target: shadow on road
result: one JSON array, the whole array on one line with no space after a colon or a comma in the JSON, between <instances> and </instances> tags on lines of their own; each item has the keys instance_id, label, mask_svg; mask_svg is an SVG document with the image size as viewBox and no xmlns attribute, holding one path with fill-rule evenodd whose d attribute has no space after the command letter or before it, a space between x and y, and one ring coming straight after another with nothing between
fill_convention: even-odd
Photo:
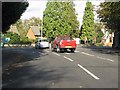
<instances>
[{"instance_id":1,"label":"shadow on road","mask_svg":"<svg viewBox=\"0 0 120 90\"><path fill-rule=\"evenodd\" d=\"M48 63L46 62L41 62L40 58L39 61L37 58L43 57L49 54L43 51L45 50L41 49L27 48L4 48L2 51L2 77L2 84L3 88L23 88L27 87L32 88L36 88L36 87L40 88L44 87L45 88L49 87L50 84L52 84L53 80L58 79L64 74L58 71L60 70L45 68L45 63Z\"/></svg>"},{"instance_id":2,"label":"shadow on road","mask_svg":"<svg viewBox=\"0 0 120 90\"><path fill-rule=\"evenodd\" d=\"M29 48L3 48L2 51L2 67L4 68L5 66L5 68L10 65L13 64L23 62L30 61L34 59L35 58L40 57L45 55L46 54L43 55L43 53L45 53L43 49L39 49Z\"/></svg>"},{"instance_id":3,"label":"shadow on road","mask_svg":"<svg viewBox=\"0 0 120 90\"><path fill-rule=\"evenodd\" d=\"M57 80L61 78L62 75L65 75L62 73L58 71L60 70L55 69L51 69L53 70L46 68L45 67L45 63L41 63L39 66L41 67L37 67L33 65L34 66L29 65L31 66L27 65L29 66L19 67L15 68L8 72L6 73L10 75L9 76L8 75L6 79L6 75L7 74L3 75L3 88L47 88L53 84L54 80L56 80L57 78Z\"/></svg>"}]
</instances>

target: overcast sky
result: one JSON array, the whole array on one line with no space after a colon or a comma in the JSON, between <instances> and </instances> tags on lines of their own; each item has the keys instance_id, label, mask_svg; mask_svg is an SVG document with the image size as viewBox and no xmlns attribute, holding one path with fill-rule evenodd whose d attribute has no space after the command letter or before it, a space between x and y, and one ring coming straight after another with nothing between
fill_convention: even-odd
<instances>
[{"instance_id":1,"label":"overcast sky","mask_svg":"<svg viewBox=\"0 0 120 90\"><path fill-rule=\"evenodd\" d=\"M46 2L48 1L44 0L45 1L41 0L33 0L35 1L31 0L28 0L29 4L29 6L26 11L25 11L21 17L21 19L24 19L22 20L27 19L28 19L34 16L34 17L38 17L42 19L43 14L43 10L44 11L46 7ZM84 12L86 1L85 0L83 1L84 0L77 1L79 0L74 0L76 12L78 15L77 17L80 23L81 26L82 22L82 19ZM105 0L103 0L99 1L101 0L96 1L98 0L92 0L92 4L94 5L98 5L102 2ZM97 18L95 15L95 20Z\"/></svg>"}]
</instances>

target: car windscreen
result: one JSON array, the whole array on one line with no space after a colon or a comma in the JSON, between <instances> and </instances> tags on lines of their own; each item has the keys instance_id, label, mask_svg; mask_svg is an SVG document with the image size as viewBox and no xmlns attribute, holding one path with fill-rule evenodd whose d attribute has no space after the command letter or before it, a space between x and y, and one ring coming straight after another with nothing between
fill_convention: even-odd
<instances>
[{"instance_id":1,"label":"car windscreen","mask_svg":"<svg viewBox=\"0 0 120 90\"><path fill-rule=\"evenodd\" d=\"M64 37L61 39L66 40L70 40L70 37Z\"/></svg>"},{"instance_id":2,"label":"car windscreen","mask_svg":"<svg viewBox=\"0 0 120 90\"><path fill-rule=\"evenodd\" d=\"M48 42L48 40L46 39L41 39L43 40L39 40L39 42Z\"/></svg>"}]
</instances>

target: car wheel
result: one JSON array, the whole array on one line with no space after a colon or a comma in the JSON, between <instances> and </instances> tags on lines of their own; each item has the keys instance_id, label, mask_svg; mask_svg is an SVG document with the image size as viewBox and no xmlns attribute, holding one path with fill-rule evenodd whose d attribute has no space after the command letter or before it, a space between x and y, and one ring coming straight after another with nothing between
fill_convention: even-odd
<instances>
[{"instance_id":1,"label":"car wheel","mask_svg":"<svg viewBox=\"0 0 120 90\"><path fill-rule=\"evenodd\" d=\"M37 49L37 46L35 46L35 49Z\"/></svg>"},{"instance_id":2,"label":"car wheel","mask_svg":"<svg viewBox=\"0 0 120 90\"><path fill-rule=\"evenodd\" d=\"M71 49L71 53L72 51L74 54L75 50L76 49Z\"/></svg>"},{"instance_id":3,"label":"car wheel","mask_svg":"<svg viewBox=\"0 0 120 90\"><path fill-rule=\"evenodd\" d=\"M60 50L59 46L57 46L56 51L59 52L60 52Z\"/></svg>"},{"instance_id":4,"label":"car wheel","mask_svg":"<svg viewBox=\"0 0 120 90\"><path fill-rule=\"evenodd\" d=\"M52 46L51 49L52 53L54 50L54 48Z\"/></svg>"}]
</instances>

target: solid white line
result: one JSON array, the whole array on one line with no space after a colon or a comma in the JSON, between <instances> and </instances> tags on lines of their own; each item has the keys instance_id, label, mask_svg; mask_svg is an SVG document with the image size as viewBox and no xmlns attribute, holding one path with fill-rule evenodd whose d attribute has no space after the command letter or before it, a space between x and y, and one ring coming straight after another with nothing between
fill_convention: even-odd
<instances>
[{"instance_id":1,"label":"solid white line","mask_svg":"<svg viewBox=\"0 0 120 90\"><path fill-rule=\"evenodd\" d=\"M90 75L94 78L98 80L101 79L99 78L95 75L82 66L83 65L78 64L79 67L81 68Z\"/></svg>"},{"instance_id":2,"label":"solid white line","mask_svg":"<svg viewBox=\"0 0 120 90\"><path fill-rule=\"evenodd\" d=\"M59 56L61 55L54 52L52 53L58 56Z\"/></svg>"},{"instance_id":3,"label":"solid white line","mask_svg":"<svg viewBox=\"0 0 120 90\"><path fill-rule=\"evenodd\" d=\"M101 57L97 56L97 58L110 61L113 62L114 62L114 60Z\"/></svg>"},{"instance_id":4,"label":"solid white line","mask_svg":"<svg viewBox=\"0 0 120 90\"><path fill-rule=\"evenodd\" d=\"M65 58L72 62L73 60L65 56L63 57Z\"/></svg>"},{"instance_id":5,"label":"solid white line","mask_svg":"<svg viewBox=\"0 0 120 90\"><path fill-rule=\"evenodd\" d=\"M83 52L80 53L90 56L94 56L94 55Z\"/></svg>"}]
</instances>

